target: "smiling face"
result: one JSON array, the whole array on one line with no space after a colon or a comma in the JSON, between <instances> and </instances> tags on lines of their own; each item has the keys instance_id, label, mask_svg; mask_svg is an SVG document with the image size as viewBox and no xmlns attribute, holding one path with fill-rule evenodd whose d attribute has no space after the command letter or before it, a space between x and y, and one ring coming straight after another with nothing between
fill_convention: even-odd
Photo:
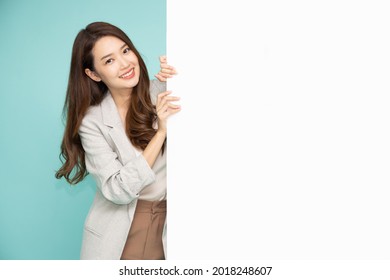
<instances>
[{"instance_id":1,"label":"smiling face","mask_svg":"<svg viewBox=\"0 0 390 280\"><path fill-rule=\"evenodd\" d=\"M118 38L113 36L106 36L101 38L96 42L92 51L94 62L94 70L89 69L85 69L85 73L92 79L97 82L103 81L109 89L111 93L131 93L132 89L139 83L140 69L137 56L135 54L125 42Z\"/></svg>"}]
</instances>

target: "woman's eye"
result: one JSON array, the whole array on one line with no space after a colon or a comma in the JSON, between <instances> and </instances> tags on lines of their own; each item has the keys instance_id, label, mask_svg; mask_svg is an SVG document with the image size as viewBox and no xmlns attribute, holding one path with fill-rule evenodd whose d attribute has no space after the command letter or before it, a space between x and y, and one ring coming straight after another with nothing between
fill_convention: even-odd
<instances>
[{"instance_id":1,"label":"woman's eye","mask_svg":"<svg viewBox=\"0 0 390 280\"><path fill-rule=\"evenodd\" d=\"M113 59L110 59L106 60L105 64L111 64L113 61Z\"/></svg>"},{"instance_id":2,"label":"woman's eye","mask_svg":"<svg viewBox=\"0 0 390 280\"><path fill-rule=\"evenodd\" d=\"M128 47L124 49L123 53L125 54L131 51L129 47Z\"/></svg>"}]
</instances>

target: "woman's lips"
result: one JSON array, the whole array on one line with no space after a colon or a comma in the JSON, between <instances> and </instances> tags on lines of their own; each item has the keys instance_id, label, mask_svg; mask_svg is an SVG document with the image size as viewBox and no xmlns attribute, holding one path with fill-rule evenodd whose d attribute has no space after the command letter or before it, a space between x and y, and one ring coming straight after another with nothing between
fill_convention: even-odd
<instances>
[{"instance_id":1,"label":"woman's lips","mask_svg":"<svg viewBox=\"0 0 390 280\"><path fill-rule=\"evenodd\" d=\"M120 76L119 77L119 78L124 79L130 79L134 77L135 73L134 68L131 68L133 69L129 69L131 70L127 72Z\"/></svg>"}]
</instances>

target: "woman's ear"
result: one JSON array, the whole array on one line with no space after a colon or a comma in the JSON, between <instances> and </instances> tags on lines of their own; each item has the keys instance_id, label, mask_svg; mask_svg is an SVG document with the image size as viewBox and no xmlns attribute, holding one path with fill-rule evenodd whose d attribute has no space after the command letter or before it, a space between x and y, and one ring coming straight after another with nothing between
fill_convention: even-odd
<instances>
[{"instance_id":1,"label":"woman's ear","mask_svg":"<svg viewBox=\"0 0 390 280\"><path fill-rule=\"evenodd\" d=\"M85 70L86 75L93 80L97 82L100 82L101 80L101 79L98 74L94 71L91 70L87 68Z\"/></svg>"}]
</instances>

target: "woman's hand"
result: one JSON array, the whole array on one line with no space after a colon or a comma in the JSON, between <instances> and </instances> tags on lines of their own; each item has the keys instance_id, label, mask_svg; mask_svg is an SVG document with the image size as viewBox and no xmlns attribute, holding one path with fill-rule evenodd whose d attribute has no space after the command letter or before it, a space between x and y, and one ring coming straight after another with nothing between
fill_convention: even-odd
<instances>
[{"instance_id":1,"label":"woman's hand","mask_svg":"<svg viewBox=\"0 0 390 280\"><path fill-rule=\"evenodd\" d=\"M173 75L176 75L177 73L176 69L174 67L167 64L167 60L166 56L160 56L160 68L161 68L159 73L154 76L161 82L164 82L168 80L166 79L173 77Z\"/></svg>"},{"instance_id":2,"label":"woman's hand","mask_svg":"<svg viewBox=\"0 0 390 280\"><path fill-rule=\"evenodd\" d=\"M144 157L150 167L153 167L155 161L158 156L165 141L167 133L167 120L169 116L175 114L181 110L181 105L172 103L181 99L175 96L171 95L172 91L166 91L158 94L156 104L158 127L157 131L143 152ZM172 75L176 74L176 70L171 66L166 63L166 57L161 55L160 60L161 71L155 76L160 80L158 81L164 82L168 78L172 77Z\"/></svg>"},{"instance_id":3,"label":"woman's hand","mask_svg":"<svg viewBox=\"0 0 390 280\"><path fill-rule=\"evenodd\" d=\"M180 111L181 110L181 106L176 104L173 104L172 102L180 100L180 97L171 96L172 91L166 91L161 93L160 93L157 98L157 103L156 107L158 120L158 131L156 132L160 132L166 134L167 128L167 118L172 115Z\"/></svg>"},{"instance_id":4,"label":"woman's hand","mask_svg":"<svg viewBox=\"0 0 390 280\"><path fill-rule=\"evenodd\" d=\"M179 97L171 96L172 91L166 91L159 94L157 98L156 108L158 121L158 129L156 133L151 140L143 152L143 155L149 166L152 168L158 156L165 141L167 133L167 118L172 115L180 111L181 109L180 105L175 104L171 103L180 99Z\"/></svg>"}]
</instances>

